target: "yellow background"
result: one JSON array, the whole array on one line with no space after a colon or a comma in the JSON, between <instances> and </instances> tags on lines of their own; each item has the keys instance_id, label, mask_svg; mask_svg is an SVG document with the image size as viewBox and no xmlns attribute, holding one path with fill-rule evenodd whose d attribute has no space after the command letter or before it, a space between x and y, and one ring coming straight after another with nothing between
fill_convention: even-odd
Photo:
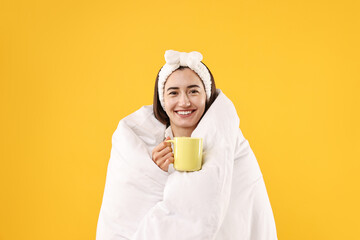
<instances>
[{"instance_id":1,"label":"yellow background","mask_svg":"<svg viewBox=\"0 0 360 240\"><path fill-rule=\"evenodd\" d=\"M106 171L111 149L111 138L120 119L145 105L152 104L154 82L157 72L164 63L164 50L171 49L182 51L200 51L204 56L204 61L213 72L217 85L234 103L241 119L241 129L253 148L263 173L275 217L279 239L356 239L360 236L359 219L359 174L359 135L360 40L359 1L321 1L317 0L293 1L286 0L270 1L46 1L24 1L0 0L0 99L1 103L0 240L19 239L94 239L105 182Z\"/></svg>"}]
</instances>

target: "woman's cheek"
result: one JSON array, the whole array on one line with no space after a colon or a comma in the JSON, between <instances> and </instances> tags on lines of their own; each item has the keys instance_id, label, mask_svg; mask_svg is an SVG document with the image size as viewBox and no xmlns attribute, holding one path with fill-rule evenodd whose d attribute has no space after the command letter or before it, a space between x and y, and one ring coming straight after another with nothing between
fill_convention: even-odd
<instances>
[{"instance_id":1,"label":"woman's cheek","mask_svg":"<svg viewBox=\"0 0 360 240\"><path fill-rule=\"evenodd\" d=\"M167 111L171 110L172 106L174 106L174 102L175 102L173 98L166 98L168 99L164 99L165 110Z\"/></svg>"}]
</instances>

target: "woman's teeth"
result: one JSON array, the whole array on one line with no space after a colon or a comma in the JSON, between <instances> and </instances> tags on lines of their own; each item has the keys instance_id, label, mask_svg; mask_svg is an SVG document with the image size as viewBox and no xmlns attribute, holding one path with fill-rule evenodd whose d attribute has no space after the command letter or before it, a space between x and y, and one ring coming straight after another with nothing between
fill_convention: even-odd
<instances>
[{"instance_id":1,"label":"woman's teeth","mask_svg":"<svg viewBox=\"0 0 360 240\"><path fill-rule=\"evenodd\" d=\"M181 115L187 115L193 112L191 111L178 111L177 113Z\"/></svg>"}]
</instances>

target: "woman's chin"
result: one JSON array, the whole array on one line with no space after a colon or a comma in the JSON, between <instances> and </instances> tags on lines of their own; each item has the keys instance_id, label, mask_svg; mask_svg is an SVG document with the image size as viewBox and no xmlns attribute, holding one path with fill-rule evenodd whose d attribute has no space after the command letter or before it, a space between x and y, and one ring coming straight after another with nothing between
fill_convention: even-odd
<instances>
[{"instance_id":1,"label":"woman's chin","mask_svg":"<svg viewBox=\"0 0 360 240\"><path fill-rule=\"evenodd\" d=\"M187 122L188 123L183 123L179 122L174 124L179 128L184 128L188 129L191 128L195 128L196 124Z\"/></svg>"}]
</instances>

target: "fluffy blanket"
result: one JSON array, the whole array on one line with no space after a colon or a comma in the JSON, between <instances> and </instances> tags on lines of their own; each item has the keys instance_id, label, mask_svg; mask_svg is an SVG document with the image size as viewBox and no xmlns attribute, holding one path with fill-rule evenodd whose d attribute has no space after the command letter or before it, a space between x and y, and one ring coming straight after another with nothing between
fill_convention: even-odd
<instances>
[{"instance_id":1,"label":"fluffy blanket","mask_svg":"<svg viewBox=\"0 0 360 240\"><path fill-rule=\"evenodd\" d=\"M165 126L158 121L153 114L152 106L145 106L121 120L112 138L112 147L110 160L108 166L104 195L97 226L97 240L128 239L149 239L153 240L186 239L249 239L253 240L268 239L277 239L274 218L259 165L247 141L239 128L239 119L232 103L219 89L219 94L215 101L205 114L192 134L192 137L203 137L204 158L202 170L194 172L181 172L175 171L171 173L162 171L151 159L151 152L164 138Z\"/></svg>"}]
</instances>

